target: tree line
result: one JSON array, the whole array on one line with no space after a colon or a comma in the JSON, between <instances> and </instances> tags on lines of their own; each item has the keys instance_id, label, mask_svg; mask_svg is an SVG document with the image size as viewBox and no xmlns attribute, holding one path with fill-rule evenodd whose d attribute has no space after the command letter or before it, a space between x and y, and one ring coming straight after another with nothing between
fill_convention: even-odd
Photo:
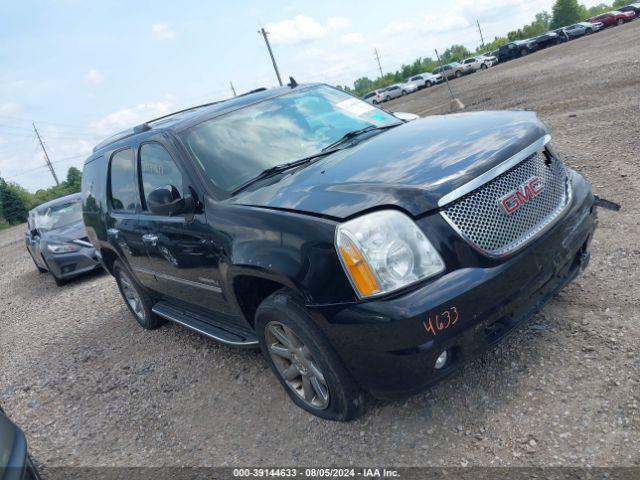
<instances>
[{"instance_id":1,"label":"tree line","mask_svg":"<svg viewBox=\"0 0 640 480\"><path fill-rule=\"evenodd\" d=\"M604 3L588 8L574 0L556 0L551 13L544 11L537 14L532 22L516 30L508 32L505 37L497 37L491 42L479 47L473 52L462 45L453 45L446 49L440 56L443 64L462 60L469 57L483 53L490 52L511 41L527 39L540 35L550 30L573 24L630 3L631 0L614 0L612 4ZM342 89L360 97L370 91L385 87L396 83L403 82L412 76L433 71L438 65L437 59L430 57L419 57L410 64L401 66L398 70L386 74L376 79L371 79L365 76L355 80L352 87L346 86L338 86Z\"/></svg>"},{"instance_id":2,"label":"tree line","mask_svg":"<svg viewBox=\"0 0 640 480\"><path fill-rule=\"evenodd\" d=\"M28 211L37 206L48 201L67 195L79 192L81 187L81 171L75 167L69 167L66 179L58 185L31 193L16 183L12 182L7 182L0 176L0 229L26 222Z\"/></svg>"}]
</instances>

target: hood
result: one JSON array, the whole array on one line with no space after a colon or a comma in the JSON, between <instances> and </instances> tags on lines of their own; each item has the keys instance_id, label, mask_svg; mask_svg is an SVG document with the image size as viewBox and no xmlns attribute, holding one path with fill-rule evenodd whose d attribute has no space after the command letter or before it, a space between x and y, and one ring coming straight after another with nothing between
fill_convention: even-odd
<instances>
[{"instance_id":1,"label":"hood","mask_svg":"<svg viewBox=\"0 0 640 480\"><path fill-rule=\"evenodd\" d=\"M502 111L498 112L478 112L441 116L433 116L409 122L374 136L352 147L323 158L306 167L272 179L270 183L228 199L231 203L304 212L343 219L368 209L381 206L396 206L415 216L436 208L440 198L509 158L545 135L546 129L533 112L519 111Z\"/></svg>"},{"instance_id":2,"label":"hood","mask_svg":"<svg viewBox=\"0 0 640 480\"><path fill-rule=\"evenodd\" d=\"M52 242L69 242L74 240L81 239L87 236L83 221L79 221L62 227L57 229L45 231L42 236L45 240Z\"/></svg>"}]
</instances>

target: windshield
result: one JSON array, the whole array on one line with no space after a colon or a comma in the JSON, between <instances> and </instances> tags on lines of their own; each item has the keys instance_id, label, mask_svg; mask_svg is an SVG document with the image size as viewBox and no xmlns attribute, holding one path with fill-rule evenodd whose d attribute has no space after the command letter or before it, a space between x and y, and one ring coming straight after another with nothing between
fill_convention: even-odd
<instances>
[{"instance_id":1,"label":"windshield","mask_svg":"<svg viewBox=\"0 0 640 480\"><path fill-rule=\"evenodd\" d=\"M34 220L35 220L35 228L42 230L54 230L78 222L82 220L82 206L80 202L76 201L52 206L45 209L45 210L36 212Z\"/></svg>"},{"instance_id":2,"label":"windshield","mask_svg":"<svg viewBox=\"0 0 640 480\"><path fill-rule=\"evenodd\" d=\"M325 86L320 86L289 93L206 121L188 129L181 134L181 139L198 166L203 170L207 178L219 189L230 192L254 178L267 169L317 154L324 148L341 139L346 133L370 126L382 127L401 123L396 117L340 90Z\"/></svg>"}]
</instances>

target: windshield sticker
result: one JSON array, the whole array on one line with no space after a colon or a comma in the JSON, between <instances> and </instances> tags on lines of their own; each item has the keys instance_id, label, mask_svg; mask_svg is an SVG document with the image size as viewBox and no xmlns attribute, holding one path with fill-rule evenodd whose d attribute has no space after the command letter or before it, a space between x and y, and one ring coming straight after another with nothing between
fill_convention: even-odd
<instances>
[{"instance_id":1,"label":"windshield sticker","mask_svg":"<svg viewBox=\"0 0 640 480\"><path fill-rule=\"evenodd\" d=\"M352 98L340 102L336 104L337 107L350 113L360 116L370 111L374 110L374 107L368 103L362 101L354 98Z\"/></svg>"}]
</instances>

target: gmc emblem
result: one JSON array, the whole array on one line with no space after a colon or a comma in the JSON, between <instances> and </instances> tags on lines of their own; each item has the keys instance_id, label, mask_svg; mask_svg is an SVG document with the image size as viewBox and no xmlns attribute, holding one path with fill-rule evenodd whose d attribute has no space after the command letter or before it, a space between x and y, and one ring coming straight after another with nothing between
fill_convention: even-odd
<instances>
[{"instance_id":1,"label":"gmc emblem","mask_svg":"<svg viewBox=\"0 0 640 480\"><path fill-rule=\"evenodd\" d=\"M512 214L516 211L523 205L539 195L544 189L544 185L539 177L533 177L528 180L506 195L499 199L499 203L507 214Z\"/></svg>"}]
</instances>

